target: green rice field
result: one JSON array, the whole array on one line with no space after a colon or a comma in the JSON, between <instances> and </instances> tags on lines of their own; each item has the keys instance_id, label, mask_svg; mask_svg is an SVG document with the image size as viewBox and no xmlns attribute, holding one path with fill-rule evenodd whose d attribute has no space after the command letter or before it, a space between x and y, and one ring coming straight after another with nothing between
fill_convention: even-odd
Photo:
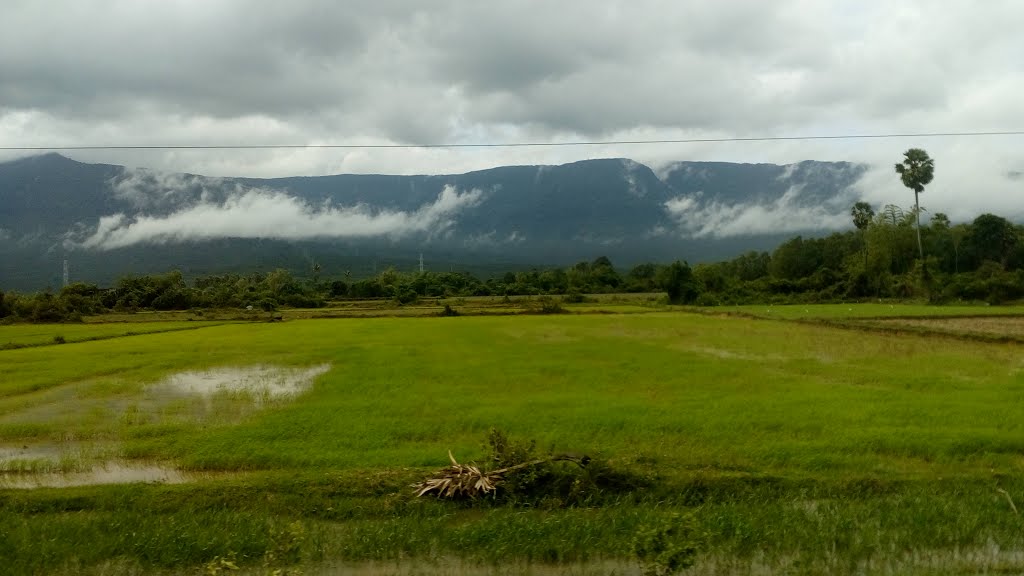
<instances>
[{"instance_id":1,"label":"green rice field","mask_svg":"<svg viewBox=\"0 0 1024 576\"><path fill-rule=\"evenodd\" d=\"M155 322L54 324L25 324L0 326L0 350L60 343L77 342L172 331L194 329L208 324L199 324L189 321L159 321Z\"/></svg>"},{"instance_id":2,"label":"green rice field","mask_svg":"<svg viewBox=\"0 0 1024 576\"><path fill-rule=\"evenodd\" d=\"M0 351L0 564L13 574L471 574L640 574L651 567L634 550L638 534L677 525L674 537L695 545L695 564L683 574L1014 574L1024 570L1024 345L974 338L974 322L991 332L1005 329L982 321L994 312L1015 326L1014 308L857 305L715 308L700 313L628 302L595 302L565 307L576 314L303 319L223 324L185 321L61 326L66 345L50 345L53 326L0 326L0 341L37 345ZM565 463L565 474L589 474L562 492L522 498L484 496L462 503L415 496L411 485L447 466L449 449L458 460L488 467L486 440L493 429L535 444L537 452L586 454L595 462L582 472ZM946 322L938 331L893 330L834 321L887 317Z\"/></svg>"}]
</instances>

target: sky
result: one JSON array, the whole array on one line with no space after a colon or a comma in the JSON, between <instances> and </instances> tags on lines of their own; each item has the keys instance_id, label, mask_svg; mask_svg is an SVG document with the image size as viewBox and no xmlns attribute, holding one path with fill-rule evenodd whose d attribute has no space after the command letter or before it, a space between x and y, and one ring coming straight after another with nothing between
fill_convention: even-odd
<instances>
[{"instance_id":1,"label":"sky","mask_svg":"<svg viewBox=\"0 0 1024 576\"><path fill-rule=\"evenodd\" d=\"M517 1L431 0L373 0L260 2L235 0L47 0L6 0L0 22L0 147L100 145L433 144L594 141L1024 130L1024 3L1019 0L834 0L601 0ZM807 159L860 161L873 167L861 183L864 198L877 204L912 205L913 195L899 183L892 166L910 146L925 148L936 161L936 178L922 197L924 207L964 220L985 211L1024 218L1024 136L970 137L494 148L77 151L65 154L78 160L220 176L275 176L350 173L438 174L513 164L556 164L589 158L628 157L656 168L680 160L789 163ZM26 152L0 151L0 160Z\"/></svg>"}]
</instances>

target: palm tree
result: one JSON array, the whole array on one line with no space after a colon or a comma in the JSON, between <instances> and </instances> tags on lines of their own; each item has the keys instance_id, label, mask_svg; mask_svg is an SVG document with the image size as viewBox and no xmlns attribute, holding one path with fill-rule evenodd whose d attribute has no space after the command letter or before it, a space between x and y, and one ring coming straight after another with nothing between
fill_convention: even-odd
<instances>
[{"instance_id":1,"label":"palm tree","mask_svg":"<svg viewBox=\"0 0 1024 576\"><path fill-rule=\"evenodd\" d=\"M915 191L915 212L917 235L917 240L922 266L924 260L920 229L920 211L918 195L924 191L924 187L931 182L934 176L934 160L930 158L926 151L922 149L913 148L905 151L903 162L895 165L895 171L901 176L902 184Z\"/></svg>"},{"instance_id":2,"label":"palm tree","mask_svg":"<svg viewBox=\"0 0 1024 576\"><path fill-rule=\"evenodd\" d=\"M875 212L867 202L859 201L851 208L851 214L855 227L861 232L861 239L863 246L863 252L865 268L866 270L868 254L867 250L866 233L868 228L875 216Z\"/></svg>"}]
</instances>

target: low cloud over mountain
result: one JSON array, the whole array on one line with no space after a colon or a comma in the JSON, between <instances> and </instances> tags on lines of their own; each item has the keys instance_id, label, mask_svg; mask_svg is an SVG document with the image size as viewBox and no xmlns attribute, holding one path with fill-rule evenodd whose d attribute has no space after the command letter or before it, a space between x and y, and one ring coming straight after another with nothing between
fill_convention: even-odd
<instances>
[{"instance_id":1,"label":"low cloud over mountain","mask_svg":"<svg viewBox=\"0 0 1024 576\"><path fill-rule=\"evenodd\" d=\"M411 212L375 209L365 204L335 207L328 201L316 206L284 192L264 189L254 189L236 192L219 202L207 199L164 216L142 214L131 216L121 213L101 217L92 234L79 242L72 241L70 245L90 249L108 250L146 243L157 244L225 238L269 238L289 240L374 237L381 236L400 238L415 233L422 233L430 237L450 231L458 212L480 203L481 190L461 192L447 185L433 204L426 204Z\"/></svg>"},{"instance_id":2,"label":"low cloud over mountain","mask_svg":"<svg viewBox=\"0 0 1024 576\"><path fill-rule=\"evenodd\" d=\"M101 282L123 273L178 268L202 274L232 267L302 267L309 258L357 267L369 261L409 258L419 253L442 254L450 264L468 268L501 261L521 265L564 264L605 254L622 264L679 258L697 261L720 259L745 250L770 248L784 236L796 233L819 234L849 226L848 208L860 198L858 185L866 168L848 163L803 162L791 165L678 162L655 171L629 159L590 160L555 166L510 166L454 175L419 176L353 175L267 179L204 177L81 163L53 154L0 164L0 201L8 208L0 216L5 254L0 285L38 285L52 280L60 259L69 254L80 278Z\"/></svg>"}]
</instances>

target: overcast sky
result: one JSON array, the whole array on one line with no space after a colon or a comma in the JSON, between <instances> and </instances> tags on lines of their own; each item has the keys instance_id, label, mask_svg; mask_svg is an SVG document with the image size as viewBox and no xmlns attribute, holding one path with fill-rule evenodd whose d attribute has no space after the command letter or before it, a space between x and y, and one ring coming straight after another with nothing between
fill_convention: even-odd
<instances>
[{"instance_id":1,"label":"overcast sky","mask_svg":"<svg viewBox=\"0 0 1024 576\"><path fill-rule=\"evenodd\" d=\"M289 1L171 0L159 1L5 0L0 18L0 146L255 144L402 144L532 142L779 136L818 134L1023 130L1024 126L1024 2L1017 0L838 1L814 0L562 0L554 1L404 0ZM908 147L925 147L937 161L936 181L921 199L926 207L965 218L987 209L1011 216L1024 214L1024 181L1006 175L1024 169L1024 136L998 137L493 149L106 151L66 153L76 159L215 175L273 176L342 173L453 173L505 164L559 163L594 157L629 157L655 167L677 159L788 163L805 159L865 161L879 168L865 179L865 196L878 202L912 203L912 194L901 187L891 168Z\"/></svg>"}]
</instances>

